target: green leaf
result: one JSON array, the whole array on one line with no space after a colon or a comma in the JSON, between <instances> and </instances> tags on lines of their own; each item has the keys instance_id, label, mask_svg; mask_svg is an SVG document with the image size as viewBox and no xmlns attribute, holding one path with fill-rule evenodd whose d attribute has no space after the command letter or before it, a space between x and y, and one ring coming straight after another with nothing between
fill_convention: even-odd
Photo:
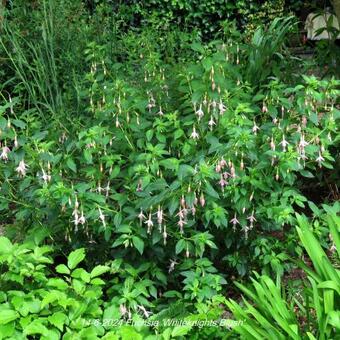
<instances>
[{"instance_id":1,"label":"green leaf","mask_svg":"<svg viewBox=\"0 0 340 340\"><path fill-rule=\"evenodd\" d=\"M132 240L133 244L136 249L138 250L141 255L143 254L144 246L144 241L138 237L134 236L133 235Z\"/></svg>"},{"instance_id":2,"label":"green leaf","mask_svg":"<svg viewBox=\"0 0 340 340\"><path fill-rule=\"evenodd\" d=\"M179 254L185 247L186 243L184 239L180 239L176 244L175 250L176 254Z\"/></svg>"},{"instance_id":3,"label":"green leaf","mask_svg":"<svg viewBox=\"0 0 340 340\"><path fill-rule=\"evenodd\" d=\"M73 159L72 158L68 158L66 162L66 164L70 170L71 169L75 174L77 172L77 168L75 163Z\"/></svg>"},{"instance_id":4,"label":"green leaf","mask_svg":"<svg viewBox=\"0 0 340 340\"><path fill-rule=\"evenodd\" d=\"M6 324L12 321L17 319L19 316L19 315L16 311L7 309L3 309L5 310L0 310L0 325Z\"/></svg>"},{"instance_id":5,"label":"green leaf","mask_svg":"<svg viewBox=\"0 0 340 340\"><path fill-rule=\"evenodd\" d=\"M5 254L7 254L11 252L13 248L13 246L11 242L8 238L1 236L0 239L0 253Z\"/></svg>"},{"instance_id":6,"label":"green leaf","mask_svg":"<svg viewBox=\"0 0 340 340\"><path fill-rule=\"evenodd\" d=\"M67 317L64 313L60 312L57 312L48 317L48 321L53 325L59 329L61 331L63 331L63 327L67 318Z\"/></svg>"},{"instance_id":7,"label":"green leaf","mask_svg":"<svg viewBox=\"0 0 340 340\"><path fill-rule=\"evenodd\" d=\"M70 269L74 269L85 257L85 252L84 248L80 248L70 253L68 257L68 266Z\"/></svg>"},{"instance_id":8,"label":"green leaf","mask_svg":"<svg viewBox=\"0 0 340 340\"><path fill-rule=\"evenodd\" d=\"M68 269L66 265L62 264L61 264L56 267L56 271L61 274L70 274L70 270Z\"/></svg>"},{"instance_id":9,"label":"green leaf","mask_svg":"<svg viewBox=\"0 0 340 340\"><path fill-rule=\"evenodd\" d=\"M172 337L177 337L186 335L191 329L193 327L189 326L175 326L171 334Z\"/></svg>"},{"instance_id":10,"label":"green leaf","mask_svg":"<svg viewBox=\"0 0 340 340\"><path fill-rule=\"evenodd\" d=\"M206 187L205 191L209 196L219 199L220 197L218 193L216 191L210 184L209 182L206 182L205 188Z\"/></svg>"},{"instance_id":11,"label":"green leaf","mask_svg":"<svg viewBox=\"0 0 340 340\"><path fill-rule=\"evenodd\" d=\"M106 272L110 270L110 267L109 266L99 265L94 268L93 269L90 274L92 279L93 278L99 276Z\"/></svg>"}]
</instances>

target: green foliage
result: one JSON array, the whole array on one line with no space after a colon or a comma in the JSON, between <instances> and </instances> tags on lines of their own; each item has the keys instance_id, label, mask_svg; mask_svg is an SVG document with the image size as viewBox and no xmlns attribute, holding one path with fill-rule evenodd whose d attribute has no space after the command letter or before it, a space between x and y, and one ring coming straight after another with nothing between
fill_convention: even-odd
<instances>
[{"instance_id":1,"label":"green foliage","mask_svg":"<svg viewBox=\"0 0 340 340\"><path fill-rule=\"evenodd\" d=\"M0 257L0 338L126 339L219 338L236 337L240 330L264 338L297 337L308 331L311 337L331 337L338 313L338 291L335 244L339 247L337 229L339 204L328 205L338 197L336 167L338 162L339 80L300 74L307 65L291 55L285 46L296 26L292 17L274 18L276 10L287 13L281 1L266 2L259 8L259 2L190 1L96 2L40 0L28 1L9 2L2 22L0 52L0 215ZM250 318L248 326L233 320L225 309L225 296L237 299L241 291L257 302L255 306L244 300L245 310L229 301L240 317ZM296 275L297 258L303 259L305 248L313 262L316 271L300 263L309 277L306 284L288 277ZM253 283L252 293L246 286L248 274L254 270L261 273ZM268 27L262 26L266 12L274 20ZM243 281L236 292L230 283L237 279ZM309 214L311 223L307 228L302 213ZM324 254L329 248L332 253L329 261ZM277 277L276 285L269 277Z\"/></svg>"},{"instance_id":2,"label":"green foliage","mask_svg":"<svg viewBox=\"0 0 340 340\"><path fill-rule=\"evenodd\" d=\"M288 338L297 339L328 339L333 338L339 332L340 277L339 271L329 259L322 248L320 241L316 238L306 217L302 215L297 215L297 221L299 225L297 229L300 239L313 264L314 270L301 261L300 265L308 277L309 285L306 281L304 300L301 305L295 297L289 302L283 292L285 288L281 286L280 281L276 284L267 276L256 275L256 279L252 279L254 289L249 289L244 285L236 283L237 287L252 301L248 302L244 297L241 306L233 300L226 301L227 306L233 313L236 319L242 321L241 325L235 327L235 331L240 334L243 339L284 339ZM328 226L338 251L339 241L340 221L338 216L331 211L327 215ZM308 321L303 325L298 319L303 317ZM335 258L339 259L339 252Z\"/></svg>"}]
</instances>

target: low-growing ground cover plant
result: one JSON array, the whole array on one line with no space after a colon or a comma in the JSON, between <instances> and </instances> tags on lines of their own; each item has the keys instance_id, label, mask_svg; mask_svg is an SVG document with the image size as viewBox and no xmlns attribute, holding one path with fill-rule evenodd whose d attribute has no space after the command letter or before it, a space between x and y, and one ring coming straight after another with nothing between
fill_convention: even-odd
<instances>
[{"instance_id":1,"label":"low-growing ground cover plant","mask_svg":"<svg viewBox=\"0 0 340 340\"><path fill-rule=\"evenodd\" d=\"M240 292L248 292L247 283L252 271L259 272L257 287L279 291L280 284L293 295L307 285L305 281L288 279L298 273L296 259L305 257L305 248L314 264L313 251L332 248L338 226L333 220L339 212L339 205L330 203L339 197L337 166L339 159L339 80L333 77L323 79L301 73L307 65L291 55L285 43L296 27L294 17L276 18L267 28L259 27L250 39L236 29L236 23L227 22L216 40L204 43L197 32L182 32L179 28L162 30L162 35L152 28L118 30L122 23L103 6L87 17L86 7L76 1L72 6L45 0L38 3L36 12L26 13L27 25L12 14L22 15L14 5L2 26L1 52L8 62L1 76L0 106L0 227L5 236L0 239L1 284L0 333L3 338L41 337L46 338L168 339L176 337L209 338L237 337L240 329L250 332L259 326L252 322L231 332L231 311L238 320L242 313L234 313L240 301ZM331 292L316 299L314 286L320 282L305 266L304 271L316 282L298 307L317 309L317 299L331 301ZM310 336L333 333L320 312L316 321L310 321ZM315 249L309 248L303 235L308 228L314 231ZM311 225L302 232L294 226L308 223L296 214L308 213ZM230 321L222 326L200 327L189 322L215 322ZM304 321L298 317L287 334L294 335ZM320 263L318 267L336 266L337 260L332 251L330 263ZM188 324L156 324L161 321L174 318ZM274 325L273 335L281 334L282 325ZM143 325L132 326L128 320L149 322ZM69 31L60 23L70 22ZM275 290L271 278L278 278ZM333 239L328 238L330 226ZM234 280L242 282L235 288Z\"/></svg>"}]
</instances>

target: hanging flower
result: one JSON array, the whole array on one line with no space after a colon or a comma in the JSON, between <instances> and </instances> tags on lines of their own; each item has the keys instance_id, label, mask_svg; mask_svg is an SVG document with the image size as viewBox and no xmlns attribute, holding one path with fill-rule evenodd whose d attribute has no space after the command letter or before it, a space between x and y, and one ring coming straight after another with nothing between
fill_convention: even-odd
<instances>
[{"instance_id":1,"label":"hanging flower","mask_svg":"<svg viewBox=\"0 0 340 340\"><path fill-rule=\"evenodd\" d=\"M283 134L283 138L282 141L278 144L282 145L283 151L284 152L286 152L286 147L290 144L285 140L285 136Z\"/></svg>"},{"instance_id":2,"label":"hanging flower","mask_svg":"<svg viewBox=\"0 0 340 340\"><path fill-rule=\"evenodd\" d=\"M144 220L146 217L143 213L142 208L140 212L138 215L138 217L140 221L140 225L142 225L143 218Z\"/></svg>"},{"instance_id":3,"label":"hanging flower","mask_svg":"<svg viewBox=\"0 0 340 340\"><path fill-rule=\"evenodd\" d=\"M199 108L195 113L197 116L199 121L204 115L204 111L202 109L202 105L201 103Z\"/></svg>"},{"instance_id":4,"label":"hanging flower","mask_svg":"<svg viewBox=\"0 0 340 340\"><path fill-rule=\"evenodd\" d=\"M229 221L233 224L233 229L235 232L236 228L236 225L240 223L239 222L237 218L236 213L234 214L234 218Z\"/></svg>"},{"instance_id":5,"label":"hanging flower","mask_svg":"<svg viewBox=\"0 0 340 340\"><path fill-rule=\"evenodd\" d=\"M160 116L163 116L164 114L162 110L161 105L157 114Z\"/></svg>"},{"instance_id":6,"label":"hanging flower","mask_svg":"<svg viewBox=\"0 0 340 340\"><path fill-rule=\"evenodd\" d=\"M153 228L153 223L151 215L151 213L150 211L148 218L144 223L146 224L148 228L147 232L150 233L151 231L152 226Z\"/></svg>"},{"instance_id":7,"label":"hanging flower","mask_svg":"<svg viewBox=\"0 0 340 340\"><path fill-rule=\"evenodd\" d=\"M204 207L205 205L205 198L203 194L201 194L200 199L200 203L201 207Z\"/></svg>"},{"instance_id":8,"label":"hanging flower","mask_svg":"<svg viewBox=\"0 0 340 340\"><path fill-rule=\"evenodd\" d=\"M6 145L2 147L2 151L0 155L0 159L4 160L6 163L8 160L8 155L10 151L10 150Z\"/></svg>"},{"instance_id":9,"label":"hanging flower","mask_svg":"<svg viewBox=\"0 0 340 340\"><path fill-rule=\"evenodd\" d=\"M157 222L159 226L161 226L163 221L163 210L159 207L161 206L158 206L157 215Z\"/></svg>"},{"instance_id":10,"label":"hanging flower","mask_svg":"<svg viewBox=\"0 0 340 340\"><path fill-rule=\"evenodd\" d=\"M17 172L19 176L24 177L26 174L27 168L28 170L28 165L23 161L25 160L21 160L19 163L19 165L16 169L16 173Z\"/></svg>"},{"instance_id":11,"label":"hanging flower","mask_svg":"<svg viewBox=\"0 0 340 340\"><path fill-rule=\"evenodd\" d=\"M325 160L322 156L321 152L319 150L319 155L316 159L316 161L318 162L320 169L322 166L322 162Z\"/></svg>"},{"instance_id":12,"label":"hanging flower","mask_svg":"<svg viewBox=\"0 0 340 340\"><path fill-rule=\"evenodd\" d=\"M219 104L218 108L219 106L219 111L220 115L223 115L226 110L226 106L223 104L222 100L220 100Z\"/></svg>"},{"instance_id":13,"label":"hanging flower","mask_svg":"<svg viewBox=\"0 0 340 340\"><path fill-rule=\"evenodd\" d=\"M214 120L212 114L208 123L208 125L211 131L212 131L214 125L216 125L216 122Z\"/></svg>"},{"instance_id":14,"label":"hanging flower","mask_svg":"<svg viewBox=\"0 0 340 340\"><path fill-rule=\"evenodd\" d=\"M101 208L99 207L98 206L99 215L99 219L102 223L104 228L106 228L105 216L102 212Z\"/></svg>"},{"instance_id":15,"label":"hanging flower","mask_svg":"<svg viewBox=\"0 0 340 340\"><path fill-rule=\"evenodd\" d=\"M44 182L47 183L51 181L51 175L50 175L43 170L45 169L42 169L42 171L41 180L42 178Z\"/></svg>"},{"instance_id":16,"label":"hanging flower","mask_svg":"<svg viewBox=\"0 0 340 340\"><path fill-rule=\"evenodd\" d=\"M271 138L270 147L272 151L275 151L276 145L275 147L275 143L273 137L273 135Z\"/></svg>"},{"instance_id":17,"label":"hanging flower","mask_svg":"<svg viewBox=\"0 0 340 340\"><path fill-rule=\"evenodd\" d=\"M81 211L81 215L78 220L78 223L84 225L86 223L86 219L84 215L83 210Z\"/></svg>"},{"instance_id":18,"label":"hanging flower","mask_svg":"<svg viewBox=\"0 0 340 340\"><path fill-rule=\"evenodd\" d=\"M193 130L190 136L193 140L194 138L194 140L199 138L199 134L197 132L195 127L193 127Z\"/></svg>"}]
</instances>

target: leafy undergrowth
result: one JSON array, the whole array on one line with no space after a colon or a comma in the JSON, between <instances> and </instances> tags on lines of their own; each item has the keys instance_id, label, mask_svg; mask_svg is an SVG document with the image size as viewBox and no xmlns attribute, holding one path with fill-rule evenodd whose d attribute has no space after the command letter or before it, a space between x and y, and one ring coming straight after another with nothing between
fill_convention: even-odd
<instances>
[{"instance_id":1,"label":"leafy undergrowth","mask_svg":"<svg viewBox=\"0 0 340 340\"><path fill-rule=\"evenodd\" d=\"M83 7L67 5L64 9L52 1L42 1L43 6L27 16L27 32L12 15L20 12L8 12L2 27L1 52L9 61L1 76L0 137L0 213L4 237L0 237L0 337L14 339L32 338L55 339L164 339L187 337L194 339L236 337L263 339L310 338L326 339L334 335L339 313L338 255L335 250L339 243L339 211L336 167L339 161L339 80L332 78L322 79L301 74L306 65L290 55L284 45L296 25L291 17L274 20L268 28L259 27L250 42L230 23L221 38L204 44L196 35L170 29L162 36L152 28L118 32L107 29L108 13L98 11L88 19ZM258 273L252 281L256 293L246 288L254 271ZM243 293L251 300L240 299ZM71 24L64 28L63 19Z\"/></svg>"}]
</instances>

